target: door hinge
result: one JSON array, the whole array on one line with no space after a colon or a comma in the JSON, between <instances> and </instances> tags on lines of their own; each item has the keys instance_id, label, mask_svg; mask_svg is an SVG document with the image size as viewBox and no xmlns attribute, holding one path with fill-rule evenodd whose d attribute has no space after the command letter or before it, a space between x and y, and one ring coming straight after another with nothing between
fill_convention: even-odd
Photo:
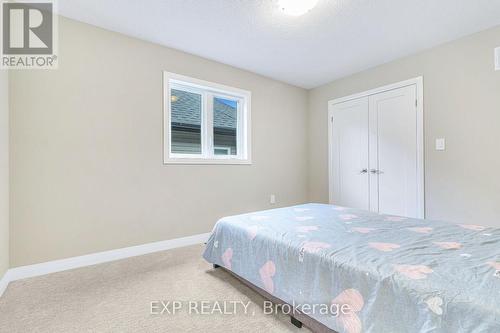
<instances>
[{"instance_id":1,"label":"door hinge","mask_svg":"<svg viewBox=\"0 0 500 333\"><path fill-rule=\"evenodd\" d=\"M415 100L415 105L417 108L418 104L418 100Z\"/></svg>"}]
</instances>

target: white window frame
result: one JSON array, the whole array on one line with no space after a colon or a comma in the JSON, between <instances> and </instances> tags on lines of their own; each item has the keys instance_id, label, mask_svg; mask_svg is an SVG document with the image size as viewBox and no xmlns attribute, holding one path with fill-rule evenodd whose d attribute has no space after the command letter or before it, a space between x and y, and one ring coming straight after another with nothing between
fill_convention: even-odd
<instances>
[{"instance_id":1,"label":"white window frame","mask_svg":"<svg viewBox=\"0 0 500 333\"><path fill-rule=\"evenodd\" d=\"M164 158L164 164L251 164L251 92L249 91L240 89L164 71L163 75L164 85L164 111L163 116L164 120L163 133L164 144L163 148ZM179 89L192 92L197 93L202 95L201 130L201 154L185 154L173 153L171 150L171 89ZM234 100L238 101L237 116L237 155L214 155L213 124L213 99L217 97Z\"/></svg>"}]
</instances>

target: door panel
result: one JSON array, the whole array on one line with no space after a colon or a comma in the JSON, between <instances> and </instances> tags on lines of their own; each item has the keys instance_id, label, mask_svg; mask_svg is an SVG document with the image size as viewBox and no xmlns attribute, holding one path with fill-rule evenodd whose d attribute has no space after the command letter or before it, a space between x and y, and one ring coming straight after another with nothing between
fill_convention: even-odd
<instances>
[{"instance_id":1,"label":"door panel","mask_svg":"<svg viewBox=\"0 0 500 333\"><path fill-rule=\"evenodd\" d=\"M370 150L369 166L370 170L370 210L382 213L413 217L418 217L417 180L417 112L415 103L416 99L416 85L409 86L369 96Z\"/></svg>"},{"instance_id":2,"label":"door panel","mask_svg":"<svg viewBox=\"0 0 500 333\"><path fill-rule=\"evenodd\" d=\"M368 97L333 105L332 145L331 147L333 183L333 203L338 205L367 210L369 209L369 187L368 172L362 172L363 169L367 170L368 166Z\"/></svg>"}]
</instances>

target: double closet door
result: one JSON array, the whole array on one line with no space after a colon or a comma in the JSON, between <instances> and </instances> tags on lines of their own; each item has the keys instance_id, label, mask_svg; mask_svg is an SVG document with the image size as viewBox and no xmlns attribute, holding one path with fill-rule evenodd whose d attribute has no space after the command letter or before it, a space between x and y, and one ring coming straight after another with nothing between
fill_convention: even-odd
<instances>
[{"instance_id":1,"label":"double closet door","mask_svg":"<svg viewBox=\"0 0 500 333\"><path fill-rule=\"evenodd\" d=\"M417 83L389 90L342 102L331 101L329 113L331 123L329 132L330 138L330 202L338 205L394 215L423 218L423 184L422 125L421 112L417 106Z\"/></svg>"}]
</instances>

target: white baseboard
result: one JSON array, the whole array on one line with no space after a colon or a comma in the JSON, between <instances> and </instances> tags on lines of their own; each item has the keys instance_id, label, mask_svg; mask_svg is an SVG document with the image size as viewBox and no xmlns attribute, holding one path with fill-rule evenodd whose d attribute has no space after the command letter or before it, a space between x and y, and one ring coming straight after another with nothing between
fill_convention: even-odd
<instances>
[{"instance_id":1,"label":"white baseboard","mask_svg":"<svg viewBox=\"0 0 500 333\"><path fill-rule=\"evenodd\" d=\"M8 270L0 280L0 297L2 296L8 285L10 281L8 279Z\"/></svg>"},{"instance_id":2,"label":"white baseboard","mask_svg":"<svg viewBox=\"0 0 500 333\"><path fill-rule=\"evenodd\" d=\"M206 233L186 237L163 241L151 243L108 251L53 261L37 264L24 266L13 268L8 270L0 281L0 298L7 287L8 283L18 280L78 268L127 258L166 250L203 243L208 240L210 233Z\"/></svg>"}]
</instances>

